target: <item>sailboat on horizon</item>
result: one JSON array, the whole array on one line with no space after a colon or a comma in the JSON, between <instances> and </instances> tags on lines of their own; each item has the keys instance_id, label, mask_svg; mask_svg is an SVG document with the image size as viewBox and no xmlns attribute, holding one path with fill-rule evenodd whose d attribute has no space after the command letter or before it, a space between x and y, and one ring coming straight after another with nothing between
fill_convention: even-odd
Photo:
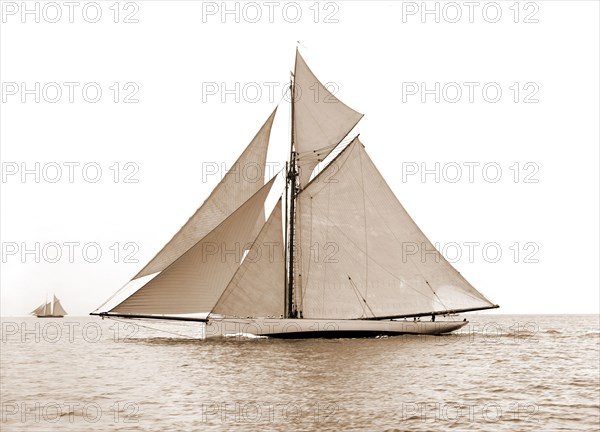
<instances>
[{"instance_id":1,"label":"sailboat on horizon","mask_svg":"<svg viewBox=\"0 0 600 432\"><path fill-rule=\"evenodd\" d=\"M239 174L245 166L265 167L267 151L276 108L241 155L202 205L164 247L123 287L140 286L115 306L105 307L121 290L90 314L108 317L204 322L204 336L248 335L287 338L312 337L348 337L405 334L442 334L458 330L469 322L452 318L457 313L498 308L459 274L425 236L405 210L371 160L358 136L345 140L363 116L339 100L316 77L296 49L295 68L290 81L291 119L290 155L284 172L285 186L269 216L265 217L265 203L277 176L268 181L243 178Z\"/></svg>"},{"instance_id":2,"label":"sailboat on horizon","mask_svg":"<svg viewBox=\"0 0 600 432\"><path fill-rule=\"evenodd\" d=\"M67 313L62 306L59 299L54 295L52 301L48 302L47 300L29 314L37 316L36 317L40 318L61 318L68 314Z\"/></svg>"}]
</instances>

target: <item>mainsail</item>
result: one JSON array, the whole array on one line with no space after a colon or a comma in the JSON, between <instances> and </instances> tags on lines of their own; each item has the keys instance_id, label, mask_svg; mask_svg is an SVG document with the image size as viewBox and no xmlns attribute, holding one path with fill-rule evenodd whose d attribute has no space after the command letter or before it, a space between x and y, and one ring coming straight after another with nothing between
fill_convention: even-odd
<instances>
[{"instance_id":1,"label":"mainsail","mask_svg":"<svg viewBox=\"0 0 600 432\"><path fill-rule=\"evenodd\" d=\"M277 109L275 109L242 154L223 178L200 208L194 213L186 223L149 263L132 278L135 279L161 271L167 267L218 225L264 185L264 175L267 150L272 126ZM258 169L258 175L248 178L242 174L249 169Z\"/></svg>"},{"instance_id":2,"label":"mainsail","mask_svg":"<svg viewBox=\"0 0 600 432\"><path fill-rule=\"evenodd\" d=\"M360 140L356 139L299 194L298 201L302 255L297 277L301 291L299 310L308 318L371 318L408 315L426 312L442 312L468 308L494 306L465 280L442 256L420 230L397 199L367 154Z\"/></svg>"},{"instance_id":3,"label":"mainsail","mask_svg":"<svg viewBox=\"0 0 600 432\"><path fill-rule=\"evenodd\" d=\"M364 116L346 105L336 97L320 82L309 68L300 53L296 50L296 57L294 79L294 106L293 139L297 154L297 162L300 174L299 176L300 186L306 185L315 166L324 159L334 149L359 121Z\"/></svg>"}]
</instances>

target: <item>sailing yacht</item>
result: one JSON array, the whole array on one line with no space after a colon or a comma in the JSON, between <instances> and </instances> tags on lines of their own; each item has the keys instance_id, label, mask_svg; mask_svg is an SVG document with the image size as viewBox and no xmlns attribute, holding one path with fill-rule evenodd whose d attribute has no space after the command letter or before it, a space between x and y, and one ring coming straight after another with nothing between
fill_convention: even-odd
<instances>
[{"instance_id":1,"label":"sailing yacht","mask_svg":"<svg viewBox=\"0 0 600 432\"><path fill-rule=\"evenodd\" d=\"M54 294L51 302L46 301L37 308L29 314L34 315L40 318L61 318L68 314L67 313L62 306L58 298Z\"/></svg>"},{"instance_id":2,"label":"sailing yacht","mask_svg":"<svg viewBox=\"0 0 600 432\"><path fill-rule=\"evenodd\" d=\"M295 68L290 81L291 117L290 155L284 173L285 184L273 209L265 218L265 204L277 176L265 181L250 181L238 175L247 166L265 167L267 148L277 108L271 114L228 173L224 176L206 200L166 245L122 288L138 286L135 291L111 307L106 306L121 290L90 314L106 317L204 322L204 336L248 335L287 338L312 337L348 337L405 334L442 334L454 331L469 323L464 319L454 319L455 314L498 307L472 286L435 248L410 217L376 167L358 136L345 139L364 116L343 103L322 85L296 49Z\"/></svg>"}]
</instances>

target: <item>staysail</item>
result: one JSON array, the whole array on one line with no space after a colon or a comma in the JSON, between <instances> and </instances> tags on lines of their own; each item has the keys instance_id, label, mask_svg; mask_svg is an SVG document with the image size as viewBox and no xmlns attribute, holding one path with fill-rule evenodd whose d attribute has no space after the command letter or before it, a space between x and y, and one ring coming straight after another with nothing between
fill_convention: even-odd
<instances>
[{"instance_id":1,"label":"staysail","mask_svg":"<svg viewBox=\"0 0 600 432\"><path fill-rule=\"evenodd\" d=\"M284 270L285 264L282 229L282 203L280 198L269 218L249 250L247 255L215 306L212 312L220 315L236 317L270 317L282 315L284 308Z\"/></svg>"},{"instance_id":2,"label":"staysail","mask_svg":"<svg viewBox=\"0 0 600 432\"><path fill-rule=\"evenodd\" d=\"M297 154L297 160L301 187L307 183L315 166L320 162L334 149L359 121L363 115L350 108L333 95L317 78L309 68L300 53L296 51L294 82L294 117L293 125L294 143Z\"/></svg>"},{"instance_id":3,"label":"staysail","mask_svg":"<svg viewBox=\"0 0 600 432\"><path fill-rule=\"evenodd\" d=\"M272 125L277 109L275 109L245 150L202 205L191 217L186 223L146 266L135 275L133 279L145 276L164 270L178 258L230 215L264 185L264 176L267 151ZM258 170L257 176L248 176L244 174L250 170Z\"/></svg>"},{"instance_id":4,"label":"staysail","mask_svg":"<svg viewBox=\"0 0 600 432\"><path fill-rule=\"evenodd\" d=\"M276 178L274 176L270 181L221 223L196 243L153 279L110 311L122 314L184 314L208 312L212 309L239 267L245 249L249 248L253 238L256 223L263 213L265 200Z\"/></svg>"},{"instance_id":5,"label":"staysail","mask_svg":"<svg viewBox=\"0 0 600 432\"><path fill-rule=\"evenodd\" d=\"M369 157L358 137L299 194L298 203L301 225L301 265L297 279L302 292L300 308L305 318L372 318L491 307L495 306L466 281L442 256L420 230L397 199Z\"/></svg>"}]
</instances>

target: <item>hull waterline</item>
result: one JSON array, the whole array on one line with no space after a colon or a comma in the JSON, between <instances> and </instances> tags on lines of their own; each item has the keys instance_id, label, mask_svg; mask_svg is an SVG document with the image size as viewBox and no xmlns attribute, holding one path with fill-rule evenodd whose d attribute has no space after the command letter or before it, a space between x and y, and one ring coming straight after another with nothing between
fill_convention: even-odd
<instances>
[{"instance_id":1,"label":"hull waterline","mask_svg":"<svg viewBox=\"0 0 600 432\"><path fill-rule=\"evenodd\" d=\"M210 318L206 324L205 337L249 336L248 337L258 336L278 338L332 338L355 337L372 337L384 335L400 335L404 334L423 335L438 335L452 332L459 329L469 323L465 320L459 321L427 321L387 320L371 321L367 320L305 319L251 318L246 319L236 318Z\"/></svg>"}]
</instances>

